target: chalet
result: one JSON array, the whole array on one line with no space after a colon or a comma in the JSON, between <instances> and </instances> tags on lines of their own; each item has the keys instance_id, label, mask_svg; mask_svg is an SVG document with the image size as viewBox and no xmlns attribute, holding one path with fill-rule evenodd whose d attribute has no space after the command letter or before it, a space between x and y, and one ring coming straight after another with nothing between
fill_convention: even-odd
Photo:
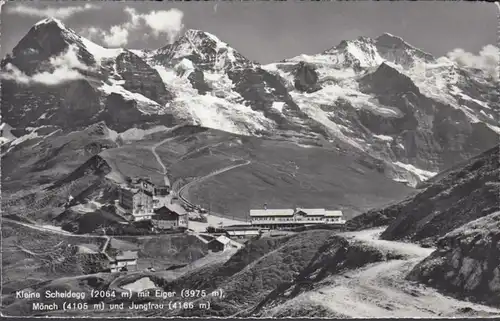
<instances>
[{"instance_id":1,"label":"chalet","mask_svg":"<svg viewBox=\"0 0 500 321\"><path fill-rule=\"evenodd\" d=\"M221 235L223 236L220 236L208 243L208 248L213 252L219 252L224 251L230 248L231 246L231 241L228 237Z\"/></svg>"},{"instance_id":2,"label":"chalet","mask_svg":"<svg viewBox=\"0 0 500 321\"><path fill-rule=\"evenodd\" d=\"M178 203L171 202L155 210L151 220L154 227L159 230L168 229L182 228L183 227L187 228L188 216L186 210Z\"/></svg>"},{"instance_id":3,"label":"chalet","mask_svg":"<svg viewBox=\"0 0 500 321\"><path fill-rule=\"evenodd\" d=\"M111 271L111 272L115 272L119 271L128 270L132 269L137 270L138 251L124 251L120 253L119 253L115 258L110 261L109 267Z\"/></svg>"},{"instance_id":4,"label":"chalet","mask_svg":"<svg viewBox=\"0 0 500 321\"><path fill-rule=\"evenodd\" d=\"M250 217L252 226L274 229L294 227L303 225L326 224L333 224L341 226L345 223L342 212L337 210L333 211L327 210L320 208L308 209L304 208L290 209L271 209L263 208L265 209L254 210L250 210Z\"/></svg>"}]
</instances>

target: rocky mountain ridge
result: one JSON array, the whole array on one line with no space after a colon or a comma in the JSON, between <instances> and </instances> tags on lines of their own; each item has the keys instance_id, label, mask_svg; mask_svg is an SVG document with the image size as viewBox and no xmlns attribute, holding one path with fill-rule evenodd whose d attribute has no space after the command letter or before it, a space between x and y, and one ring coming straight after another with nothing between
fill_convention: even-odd
<instances>
[{"instance_id":1,"label":"rocky mountain ridge","mask_svg":"<svg viewBox=\"0 0 500 321\"><path fill-rule=\"evenodd\" d=\"M56 19L45 19L36 24L14 49L12 55L3 60L2 107L3 121L15 128L55 125L66 128L81 128L102 120L113 130L124 131L133 127L149 127L160 124L168 126L186 122L244 135L324 137L343 149L353 149L382 161L381 169L387 176L414 186L438 172L491 147L498 142L500 98L497 81L486 75L461 68L446 58L436 58L412 46L396 36L385 34L375 39L363 37L340 44L317 55L303 55L268 65L252 62L212 34L198 30L189 30L172 44L156 50L106 49L80 36Z\"/></svg>"}]
</instances>

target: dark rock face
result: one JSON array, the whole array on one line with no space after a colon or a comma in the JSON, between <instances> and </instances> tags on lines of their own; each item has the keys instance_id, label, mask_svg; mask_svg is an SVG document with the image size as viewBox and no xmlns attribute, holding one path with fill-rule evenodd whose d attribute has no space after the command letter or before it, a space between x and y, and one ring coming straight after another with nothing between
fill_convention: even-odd
<instances>
[{"instance_id":1,"label":"dark rock face","mask_svg":"<svg viewBox=\"0 0 500 321\"><path fill-rule=\"evenodd\" d=\"M81 45L81 41L69 29L62 29L60 23L54 20L49 20L49 22L39 25L33 26L29 31L14 48L10 58L2 62L2 67L9 62L14 65L27 75L31 76L37 72L44 71L45 66L43 62L47 62L50 58L58 55L68 50L70 45L77 45L77 55L82 62L88 66L94 65L96 61L88 51Z\"/></svg>"},{"instance_id":2,"label":"dark rock face","mask_svg":"<svg viewBox=\"0 0 500 321\"><path fill-rule=\"evenodd\" d=\"M409 275L408 279L421 282L439 289L447 293L460 298L464 298L474 301L500 307L500 211L466 224L437 241L438 248L433 254L417 265Z\"/></svg>"},{"instance_id":3,"label":"dark rock face","mask_svg":"<svg viewBox=\"0 0 500 321\"><path fill-rule=\"evenodd\" d=\"M383 34L375 40L375 45L379 54L385 59L394 63L399 64L405 67L411 66L414 62L416 57L427 62L431 62L434 61L434 57L431 55L422 51L412 47L406 43L400 38L389 34Z\"/></svg>"},{"instance_id":4,"label":"dark rock face","mask_svg":"<svg viewBox=\"0 0 500 321\"><path fill-rule=\"evenodd\" d=\"M229 70L228 75L234 85L234 90L240 94L245 99L245 103L249 105L253 110L264 112L265 117L272 120L278 125L278 129L285 130L307 131L321 134L328 137L329 133L324 129L322 125L312 119L301 110L294 101L287 90L278 77L260 68L252 68ZM286 103L281 113L273 108L274 102L279 103Z\"/></svg>"},{"instance_id":5,"label":"dark rock face","mask_svg":"<svg viewBox=\"0 0 500 321\"><path fill-rule=\"evenodd\" d=\"M211 91L211 89L209 85L205 82L204 75L203 71L200 70L196 68L188 77L188 79L193 87L197 90L200 95L203 95Z\"/></svg>"},{"instance_id":6,"label":"dark rock face","mask_svg":"<svg viewBox=\"0 0 500 321\"><path fill-rule=\"evenodd\" d=\"M286 89L276 77L262 69L246 68L248 69L229 71L228 75L234 85L234 90L241 95L253 110L262 111L266 117L276 122L280 127L285 128L293 126L285 116L273 110L271 105L275 102L286 102L287 108L299 110ZM269 90L271 88L274 90Z\"/></svg>"},{"instance_id":7,"label":"dark rock face","mask_svg":"<svg viewBox=\"0 0 500 321\"><path fill-rule=\"evenodd\" d=\"M295 80L294 85L296 89L302 92L312 93L321 89L321 87L318 83L318 74L315 69L311 64L303 63L305 62L300 62L296 69L294 76Z\"/></svg>"},{"instance_id":8,"label":"dark rock face","mask_svg":"<svg viewBox=\"0 0 500 321\"><path fill-rule=\"evenodd\" d=\"M410 78L385 63L382 63L375 72L367 75L360 79L361 92L373 93L380 96L404 93L411 93L420 94L420 91Z\"/></svg>"},{"instance_id":9,"label":"dark rock face","mask_svg":"<svg viewBox=\"0 0 500 321\"><path fill-rule=\"evenodd\" d=\"M2 103L1 107L3 120L14 127L49 125L59 126L69 128L89 125L92 123L90 119L101 110L98 91L91 86L87 80L77 80L65 83L58 86L49 87L41 85L32 85L28 86L17 84L11 81L2 80Z\"/></svg>"},{"instance_id":10,"label":"dark rock face","mask_svg":"<svg viewBox=\"0 0 500 321\"><path fill-rule=\"evenodd\" d=\"M175 117L168 113L159 115L153 114L143 114L137 107L137 102L132 100L126 100L123 96L113 93L105 98L103 111L96 116L94 121L104 121L110 128L119 132L124 131L138 124L162 124L166 126L170 126L177 123Z\"/></svg>"},{"instance_id":11,"label":"dark rock face","mask_svg":"<svg viewBox=\"0 0 500 321\"><path fill-rule=\"evenodd\" d=\"M138 56L128 51L126 51L118 56L116 60L117 69L118 73L122 76L125 81L123 87L131 92L139 93L152 100L161 104L165 104L172 100L173 96L166 88L160 76L156 70L152 68Z\"/></svg>"},{"instance_id":12,"label":"dark rock face","mask_svg":"<svg viewBox=\"0 0 500 321\"><path fill-rule=\"evenodd\" d=\"M367 75L360 79L360 89L364 92L375 96L379 103L385 106L389 106L400 114L392 116L378 115L370 110L362 109L358 111L360 123L374 133L384 135L397 136L404 149L400 150L396 145L391 148L395 158L405 163L414 164L418 167L431 171L438 171L452 166L458 162L472 157L498 144L499 135L484 123L472 123L463 110L461 110L423 95L410 78L401 73L384 62L374 73Z\"/></svg>"}]
</instances>

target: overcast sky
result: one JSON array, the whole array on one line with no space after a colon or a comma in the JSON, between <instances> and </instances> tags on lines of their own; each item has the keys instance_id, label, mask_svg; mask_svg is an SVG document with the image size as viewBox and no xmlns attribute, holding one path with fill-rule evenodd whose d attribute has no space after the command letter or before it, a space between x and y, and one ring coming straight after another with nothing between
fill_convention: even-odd
<instances>
[{"instance_id":1,"label":"overcast sky","mask_svg":"<svg viewBox=\"0 0 500 321\"><path fill-rule=\"evenodd\" d=\"M289 2L87 2L86 6L81 2L57 2L31 3L25 2L11 2L3 5L1 17L2 21L1 52L2 57L11 50L36 22L48 16L59 18L69 27L102 45L107 44L112 47L121 46L132 49L158 48L173 40L179 32L188 29L199 29L215 34L248 58L263 63L277 61L304 53L309 54L317 53L336 45L342 40L363 36L376 37L385 32L400 36L408 42L436 56L443 56L457 47L476 54L487 44L498 44L497 30L498 26L497 11L494 4L482 2L432 2L428 1L408 2Z\"/></svg>"}]
</instances>

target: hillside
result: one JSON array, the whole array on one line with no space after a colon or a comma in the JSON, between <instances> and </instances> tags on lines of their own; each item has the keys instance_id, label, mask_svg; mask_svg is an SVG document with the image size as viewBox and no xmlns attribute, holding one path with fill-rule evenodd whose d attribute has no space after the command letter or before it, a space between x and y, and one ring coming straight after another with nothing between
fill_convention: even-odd
<instances>
[{"instance_id":1,"label":"hillside","mask_svg":"<svg viewBox=\"0 0 500 321\"><path fill-rule=\"evenodd\" d=\"M440 237L464 224L497 211L499 202L498 180L499 172L498 164L499 154L499 148L495 147L474 158L463 163L462 167L457 166L441 173L429 182L428 186L415 195L409 197L403 201L384 208L372 210L355 218L347 223L348 227L352 229L361 229L376 226L390 225L381 237L390 240L407 240L433 244Z\"/></svg>"}]
</instances>

